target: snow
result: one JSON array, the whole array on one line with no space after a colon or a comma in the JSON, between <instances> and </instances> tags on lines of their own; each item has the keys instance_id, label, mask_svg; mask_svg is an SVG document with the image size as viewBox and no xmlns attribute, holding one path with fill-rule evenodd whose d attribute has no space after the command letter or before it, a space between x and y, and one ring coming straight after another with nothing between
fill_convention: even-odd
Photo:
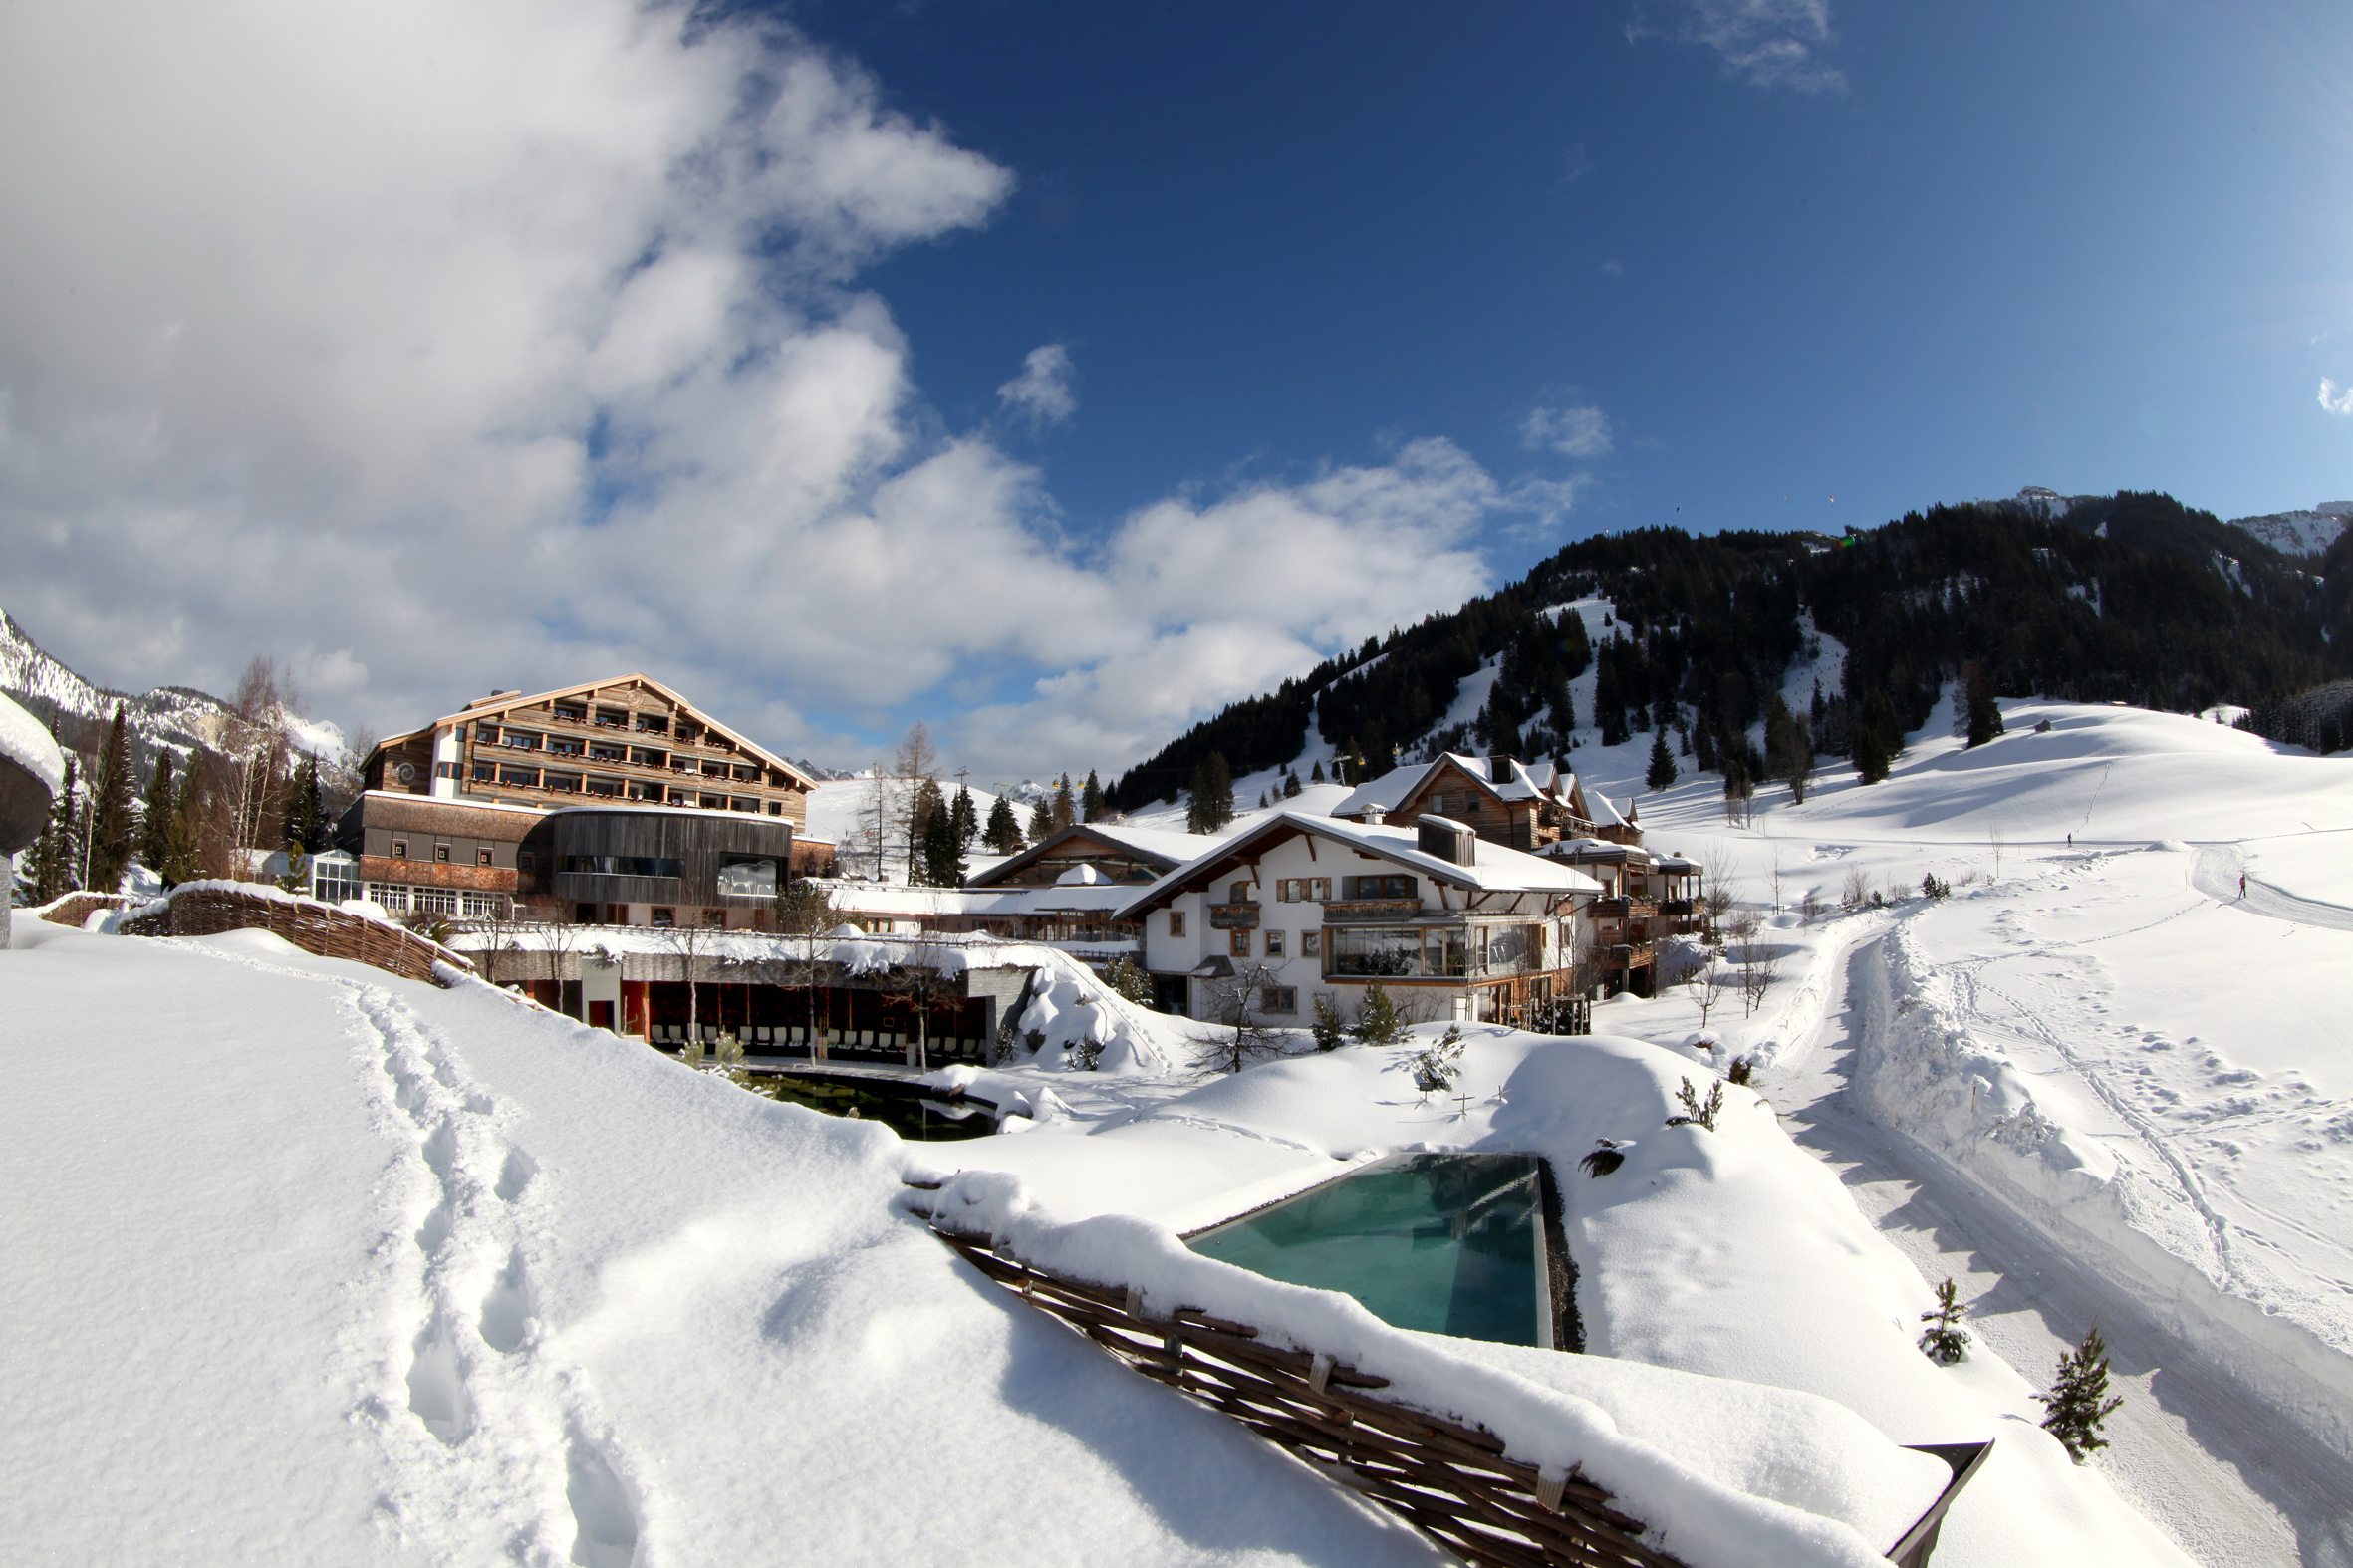
<instances>
[{"instance_id":1,"label":"snow","mask_svg":"<svg viewBox=\"0 0 2353 1568\"><path fill-rule=\"evenodd\" d=\"M2345 1495L2353 1474L2353 1067L2340 1022L2353 968L2353 780L2343 758L2320 758L2198 718L2117 706L2005 701L2006 735L1972 751L1951 737L1949 700L1913 740L1889 782L1864 788L1845 765L1830 765L1803 807L1768 789L1752 829L1727 827L1712 774L1645 801L1650 843L1680 846L1766 916L1756 944L1777 962L1775 983L1753 1015L1729 992L1702 1030L1691 991L1604 1003L1594 1026L1642 1035L1715 1063L1750 1054L1769 1083L1818 1075L1822 1041L1844 1032L1852 1051L1827 1093L1843 1092L1923 1192L2009 1241L2012 1268L2041 1270L2057 1258L2083 1277L2071 1334L2097 1320L2127 1366L2173 1368L2129 1407L2122 1469L2182 1537L2229 1540L2226 1556L2290 1532L2352 1546L2340 1507L2312 1514L2307 1498ZM1891 901L1884 911L1837 915L1842 888L1859 875ZM1810 891L1830 908L1810 928L1794 913ZM1919 896L1927 872L1955 884L1949 900ZM2227 1403L2182 1403L2198 1387L2227 1391ZM1998 1280L1994 1298L2017 1302L2019 1286ZM2207 1536L2221 1514L2233 1534Z\"/></svg>"},{"instance_id":2,"label":"snow","mask_svg":"<svg viewBox=\"0 0 2353 1568\"><path fill-rule=\"evenodd\" d=\"M869 775L820 782L808 797L805 837L835 845L845 868L874 876L877 846L870 843L865 825L878 790L906 791L910 781ZM901 842L880 845L881 880L904 882L907 874L907 847L901 834ZM984 826L999 795L975 788L970 791L977 822ZM1015 800L1016 820L1026 831L1030 811ZM941 781L942 792L951 803L959 786L954 780Z\"/></svg>"},{"instance_id":3,"label":"snow","mask_svg":"<svg viewBox=\"0 0 2353 1568\"><path fill-rule=\"evenodd\" d=\"M23 709L4 695L0 695L0 756L13 761L46 784L53 797L63 790L65 767L63 754L44 726Z\"/></svg>"},{"instance_id":4,"label":"snow","mask_svg":"<svg viewBox=\"0 0 2353 1568\"><path fill-rule=\"evenodd\" d=\"M2317 508L2233 519L2228 523L2285 554L2316 556L2324 554L2345 529L2348 517L2353 517L2353 502L2325 502Z\"/></svg>"},{"instance_id":5,"label":"snow","mask_svg":"<svg viewBox=\"0 0 2353 1568\"><path fill-rule=\"evenodd\" d=\"M1685 1078L1706 1079L1687 1058L1631 1038L1548 1039L1479 1026L1468 1033L1461 1084L1468 1103L1416 1096L1404 1068L1420 1046L1293 1057L1191 1088L1064 1074L1053 1081L1074 1114L1013 1139L930 1146L930 1163L971 1173L940 1195L953 1224L1005 1233L1031 1261L1145 1289L1149 1303L1203 1305L1380 1373L1469 1398L1461 1371L1415 1373L1384 1327L1345 1303L1237 1273L1176 1249L1173 1237L1333 1176L1351 1162L1394 1149L1485 1149L1546 1154L1559 1175L1588 1347L1598 1357L1736 1382L1719 1404L1695 1393L1694 1431L1662 1445L1703 1447L1709 1423L1754 1432L1773 1402L1747 1392L1755 1384L1832 1401L1896 1443L1998 1439L1990 1465L1963 1495L1945 1527L1938 1563L2181 1562L2160 1537L2034 1427L2028 1385L1991 1355L1940 1370L1911 1344L1931 1295L1918 1274L1861 1218L1833 1176L1789 1140L1754 1094L1732 1087L1715 1133L1663 1127ZM1588 1180L1573 1164L1603 1136L1631 1141L1627 1164L1611 1176ZM1021 1075L980 1073L971 1092L996 1099ZM1506 1437L1507 1400L1475 1415ZM1670 1533L1671 1549L1699 1563L1697 1541ZM1620 1372L1604 1361L1589 1389Z\"/></svg>"}]
</instances>

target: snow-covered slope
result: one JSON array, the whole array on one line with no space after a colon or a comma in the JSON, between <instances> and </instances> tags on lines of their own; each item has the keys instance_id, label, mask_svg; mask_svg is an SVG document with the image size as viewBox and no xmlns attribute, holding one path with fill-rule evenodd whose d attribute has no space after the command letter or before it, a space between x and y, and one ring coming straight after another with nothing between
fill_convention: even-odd
<instances>
[{"instance_id":1,"label":"snow-covered slope","mask_svg":"<svg viewBox=\"0 0 2353 1568\"><path fill-rule=\"evenodd\" d=\"M2353 519L2353 501L2326 502L2313 509L2231 519L2228 526L2237 528L2286 555L2320 556L2343 532L2349 519Z\"/></svg>"},{"instance_id":2,"label":"snow-covered slope","mask_svg":"<svg viewBox=\"0 0 2353 1568\"><path fill-rule=\"evenodd\" d=\"M1764 944L1781 952L1777 996L1814 1009L1783 1024L1730 1003L1711 1026L1793 1067L1836 987L1844 953L1865 953L1848 1015L1860 1033L1853 1087L1873 1116L2067 1254L2088 1261L2124 1300L2302 1431L2353 1459L2353 1055L2340 1019L2353 978L2353 757L2317 757L2196 718L2128 708L2004 702L2008 734L1973 750L1949 737L1942 709L1882 785L1863 787L1841 766L1799 807L1778 788L1763 793L1754 827L1727 827L1711 777L1676 787L1645 808L1654 843L1677 842L1751 903L1782 911ZM1851 885L1893 900L1890 909L1803 930L1795 910L1810 895L1833 912ZM1688 994L1645 1005L1658 1038L1697 1026ZM1919 896L1930 873L1955 886L1948 900Z\"/></svg>"},{"instance_id":3,"label":"snow-covered slope","mask_svg":"<svg viewBox=\"0 0 2353 1568\"><path fill-rule=\"evenodd\" d=\"M878 794L888 800L905 798L909 781L864 775L823 781L809 796L807 836L838 845L844 872L870 877L877 875L878 847L872 842L874 807ZM879 846L880 874L884 880L902 882L906 879L907 857L905 842L890 842L888 838ZM970 790L977 820L984 828L997 796L977 789ZM942 782L943 793L952 801L958 786L952 779ZM1029 813L1026 807L1017 809L1017 821L1026 829Z\"/></svg>"}]
</instances>

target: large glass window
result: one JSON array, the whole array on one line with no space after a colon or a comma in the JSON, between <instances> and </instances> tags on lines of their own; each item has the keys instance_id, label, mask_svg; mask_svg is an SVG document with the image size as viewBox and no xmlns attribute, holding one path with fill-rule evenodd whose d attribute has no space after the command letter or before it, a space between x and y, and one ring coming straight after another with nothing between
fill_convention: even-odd
<instances>
[{"instance_id":1,"label":"large glass window","mask_svg":"<svg viewBox=\"0 0 2353 1568\"><path fill-rule=\"evenodd\" d=\"M1434 976L1460 976L1468 973L1468 955L1467 932L1460 927L1435 927L1423 931L1423 974Z\"/></svg>"},{"instance_id":2,"label":"large glass window","mask_svg":"<svg viewBox=\"0 0 2353 1568\"><path fill-rule=\"evenodd\" d=\"M1540 967L1542 936L1540 927L1533 925L1514 925L1488 929L1483 933L1485 950L1482 968L1484 972L1512 973Z\"/></svg>"},{"instance_id":3,"label":"large glass window","mask_svg":"<svg viewBox=\"0 0 2353 1568\"><path fill-rule=\"evenodd\" d=\"M739 898L774 898L777 892L778 876L777 862L771 858L735 860L723 863L718 871L717 890L721 896Z\"/></svg>"},{"instance_id":4,"label":"large glass window","mask_svg":"<svg viewBox=\"0 0 2353 1568\"><path fill-rule=\"evenodd\" d=\"M681 859L618 856L566 856L562 868L566 873L579 874L661 878L682 878L683 864Z\"/></svg>"},{"instance_id":5,"label":"large glass window","mask_svg":"<svg viewBox=\"0 0 2353 1568\"><path fill-rule=\"evenodd\" d=\"M1421 973L1422 934L1414 928L1378 927L1351 928L1345 927L1328 931L1331 942L1331 973L1336 976L1401 977Z\"/></svg>"}]
</instances>

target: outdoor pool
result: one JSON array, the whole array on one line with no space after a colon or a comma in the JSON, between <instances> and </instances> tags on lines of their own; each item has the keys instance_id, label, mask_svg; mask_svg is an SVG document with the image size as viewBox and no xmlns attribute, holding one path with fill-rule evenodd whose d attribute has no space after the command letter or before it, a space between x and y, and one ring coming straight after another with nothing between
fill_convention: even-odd
<instances>
[{"instance_id":1,"label":"outdoor pool","mask_svg":"<svg viewBox=\"0 0 2353 1568\"><path fill-rule=\"evenodd\" d=\"M1281 1281L1344 1292L1394 1326L1491 1342L1550 1347L1555 1343L1555 1304L1541 1204L1542 1179L1536 1158L1518 1155L1414 1154L1389 1157L1329 1183L1185 1238L1197 1252Z\"/></svg>"},{"instance_id":2,"label":"outdoor pool","mask_svg":"<svg viewBox=\"0 0 2353 1568\"><path fill-rule=\"evenodd\" d=\"M843 1077L775 1075L763 1085L776 1099L836 1116L852 1116L884 1123L908 1141L947 1141L989 1136L996 1131L990 1110L976 1101L950 1105L915 1086Z\"/></svg>"}]
</instances>

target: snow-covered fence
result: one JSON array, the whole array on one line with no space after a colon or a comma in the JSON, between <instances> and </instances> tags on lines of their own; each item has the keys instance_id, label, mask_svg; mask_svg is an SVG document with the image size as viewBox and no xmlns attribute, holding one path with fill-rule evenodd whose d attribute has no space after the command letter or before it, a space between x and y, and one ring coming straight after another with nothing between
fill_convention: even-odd
<instances>
[{"instance_id":1,"label":"snow-covered fence","mask_svg":"<svg viewBox=\"0 0 2353 1568\"><path fill-rule=\"evenodd\" d=\"M1220 1411L1430 1534L1473 1568L1682 1568L1680 1561L1642 1543L1645 1524L1610 1507L1612 1495L1575 1474L1547 1479L1536 1467L1504 1458L1504 1443L1488 1433L1382 1400L1376 1394L1389 1383L1316 1355L1260 1343L1257 1328L1181 1308L1163 1321L1146 1319L1138 1294L1073 1279L993 1252L986 1239L940 1231L941 1238L983 1274L1076 1328L1144 1375Z\"/></svg>"},{"instance_id":2,"label":"snow-covered fence","mask_svg":"<svg viewBox=\"0 0 2353 1568\"><path fill-rule=\"evenodd\" d=\"M142 903L138 897L86 892L65 894L47 904L23 912L48 921L79 928L85 924L91 915L103 911L128 909Z\"/></svg>"},{"instance_id":3,"label":"snow-covered fence","mask_svg":"<svg viewBox=\"0 0 2353 1568\"><path fill-rule=\"evenodd\" d=\"M209 882L182 885L165 896L122 916L111 927L119 934L149 936L203 935L250 928L264 929L315 955L361 962L404 978L442 983L433 968L438 962L471 973L471 960L403 927L266 886Z\"/></svg>"}]
</instances>

